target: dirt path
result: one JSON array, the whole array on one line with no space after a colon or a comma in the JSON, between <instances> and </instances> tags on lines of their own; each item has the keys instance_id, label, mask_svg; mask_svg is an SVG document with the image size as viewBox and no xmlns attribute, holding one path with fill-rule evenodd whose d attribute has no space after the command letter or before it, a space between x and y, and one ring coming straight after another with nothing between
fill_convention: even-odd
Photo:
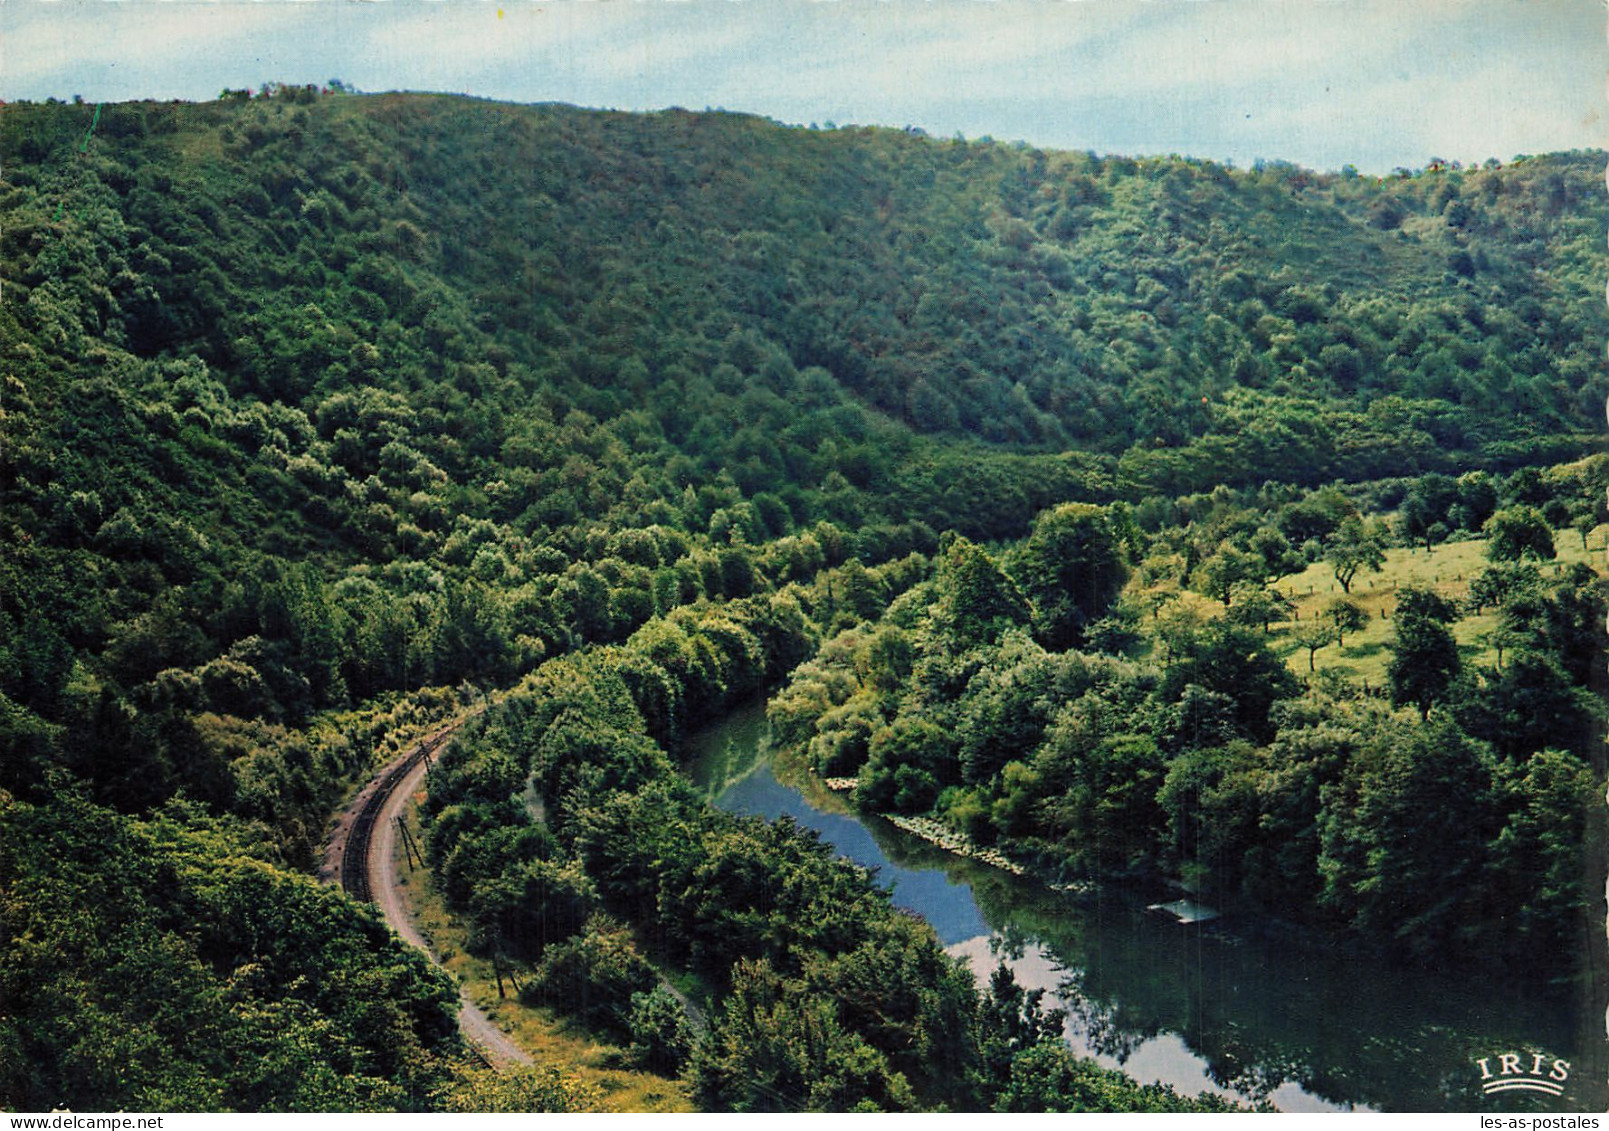
<instances>
[{"instance_id":1,"label":"dirt path","mask_svg":"<svg viewBox=\"0 0 1609 1131\"><path fill-rule=\"evenodd\" d=\"M369 857L371 891L376 905L389 923L405 941L429 953L429 947L414 925L396 869L397 821L422 791L427 769L422 759L398 784L381 807L371 841ZM490 1060L526 1064L533 1059L520 1048L471 1001L466 990L461 988L459 1020L461 1030Z\"/></svg>"},{"instance_id":2,"label":"dirt path","mask_svg":"<svg viewBox=\"0 0 1609 1131\"><path fill-rule=\"evenodd\" d=\"M429 765L420 752L440 746L467 718L416 743L386 767L359 794L340 817L328 845L320 875L326 882L339 882L356 897L370 899L401 938L424 951L433 963L437 960L414 925L396 869L397 820L422 791ZM480 1010L461 987L459 1023L464 1036L491 1062L529 1064L533 1058L517 1045ZM365 851L366 861L346 860L349 842L355 851Z\"/></svg>"}]
</instances>

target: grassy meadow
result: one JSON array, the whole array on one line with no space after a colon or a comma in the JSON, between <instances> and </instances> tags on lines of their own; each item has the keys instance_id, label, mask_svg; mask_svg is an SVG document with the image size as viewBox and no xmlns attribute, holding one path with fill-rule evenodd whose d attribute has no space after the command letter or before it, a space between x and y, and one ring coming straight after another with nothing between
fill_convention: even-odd
<instances>
[{"instance_id":1,"label":"grassy meadow","mask_svg":"<svg viewBox=\"0 0 1609 1131\"><path fill-rule=\"evenodd\" d=\"M1314 562L1303 572L1282 579L1272 587L1291 601L1295 617L1269 624L1274 649L1300 677L1310 677L1308 649L1293 638L1297 625L1322 616L1330 602L1347 595L1369 616L1367 627L1346 635L1343 644L1330 643L1312 655L1314 672L1334 671L1374 687L1384 686L1393 632L1390 618L1399 588L1412 585L1425 586L1461 606L1467 597L1470 580L1488 566L1483 539L1446 542L1427 551L1424 547L1388 549L1381 573L1360 572L1346 595L1327 562ZM1601 577L1605 575L1605 526L1590 532L1584 549L1580 533L1570 529L1555 533L1556 560L1542 565L1545 577L1573 562L1587 561ZM1495 666L1498 656L1485 639L1499 623L1495 608L1478 615L1463 615L1453 626L1465 666ZM1221 615L1222 605L1194 593L1183 597L1206 616Z\"/></svg>"}]
</instances>

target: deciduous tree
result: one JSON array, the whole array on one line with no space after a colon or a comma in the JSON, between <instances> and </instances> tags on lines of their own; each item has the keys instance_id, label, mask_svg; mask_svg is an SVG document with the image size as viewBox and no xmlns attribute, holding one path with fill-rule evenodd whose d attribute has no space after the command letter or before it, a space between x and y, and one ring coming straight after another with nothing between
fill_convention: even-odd
<instances>
[{"instance_id":1,"label":"deciduous tree","mask_svg":"<svg viewBox=\"0 0 1609 1131\"><path fill-rule=\"evenodd\" d=\"M1350 593L1350 588L1359 571L1365 569L1380 573L1385 561L1383 540L1378 531L1370 528L1357 518L1349 518L1342 522L1325 547L1324 558L1332 566L1333 574L1345 592Z\"/></svg>"}]
</instances>

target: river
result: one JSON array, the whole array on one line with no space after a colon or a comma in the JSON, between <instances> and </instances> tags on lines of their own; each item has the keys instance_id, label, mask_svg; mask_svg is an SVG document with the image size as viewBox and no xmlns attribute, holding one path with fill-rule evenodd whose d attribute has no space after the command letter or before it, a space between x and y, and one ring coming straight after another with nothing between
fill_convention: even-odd
<instances>
[{"instance_id":1,"label":"river","mask_svg":"<svg viewBox=\"0 0 1609 1131\"><path fill-rule=\"evenodd\" d=\"M1067 1014L1066 1039L1075 1050L1142 1082L1161 1081L1189 1094L1205 1091L1244 1100L1265 1100L1285 1111L1603 1111L1609 1103L1603 1005L1586 1006L1575 993L1545 990L1539 979L1558 967L1559 955L1538 956L1539 986L1522 986L1484 970L1404 971L1356 949L1325 944L1304 932L1232 915L1193 923L1147 908L1158 902L1114 887L1076 897L935 848L876 817L861 817L807 774L774 773L763 703L742 708L686 744L687 773L709 801L726 810L773 819L785 816L816 832L843 856L878 870L896 905L922 915L951 954L968 959L981 985L1002 959L1026 988L1043 988ZM1562 1088L1558 1097L1535 1089Z\"/></svg>"}]
</instances>

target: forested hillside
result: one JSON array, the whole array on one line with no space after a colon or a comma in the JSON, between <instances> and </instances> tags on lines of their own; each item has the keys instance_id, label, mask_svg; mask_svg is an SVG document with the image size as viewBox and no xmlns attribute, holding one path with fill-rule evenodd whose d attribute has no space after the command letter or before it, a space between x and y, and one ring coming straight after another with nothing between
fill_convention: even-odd
<instances>
[{"instance_id":1,"label":"forested hillside","mask_svg":"<svg viewBox=\"0 0 1609 1131\"><path fill-rule=\"evenodd\" d=\"M776 717L825 775L861 775L860 805L941 820L1065 876L1176 875L1379 940L1408 960L1435 947L1554 946L1578 925L1597 728L1602 587L1591 568L1552 572L1555 529L1595 530L1609 473L1590 453L1601 425L1602 154L1372 177L1075 154L877 129L805 130L727 113L629 114L274 87L205 104L7 104L0 115L0 816L0 1106L433 1108L501 1102L461 1067L448 985L359 908L309 879L327 816L390 748L490 687L516 690L448 754L428 807L430 851L444 894L479 944L528 965L546 1001L586 985L590 1023L716 1108L1164 1106L1191 1102L1078 1063L1053 1039L1054 1018L1005 979L982 994L880 890L803 835L716 815L688 793L669 753L692 725L795 675ZM1502 610L1496 655L1436 651L1464 607L1410 601L1403 674L1381 697L1336 678L1304 689L1268 640L1278 582L1321 560L1365 577L1384 548L1482 538L1494 552L1474 613ZM1456 798L1444 860L1387 858L1419 788ZM696 1040L653 986L652 962L694 975L709 992L712 1023ZM1470 878L1475 908L1384 882L1439 870ZM1502 942L1465 928L1495 905L1522 925ZM556 1108L591 1102L562 1080L526 1093Z\"/></svg>"}]
</instances>

